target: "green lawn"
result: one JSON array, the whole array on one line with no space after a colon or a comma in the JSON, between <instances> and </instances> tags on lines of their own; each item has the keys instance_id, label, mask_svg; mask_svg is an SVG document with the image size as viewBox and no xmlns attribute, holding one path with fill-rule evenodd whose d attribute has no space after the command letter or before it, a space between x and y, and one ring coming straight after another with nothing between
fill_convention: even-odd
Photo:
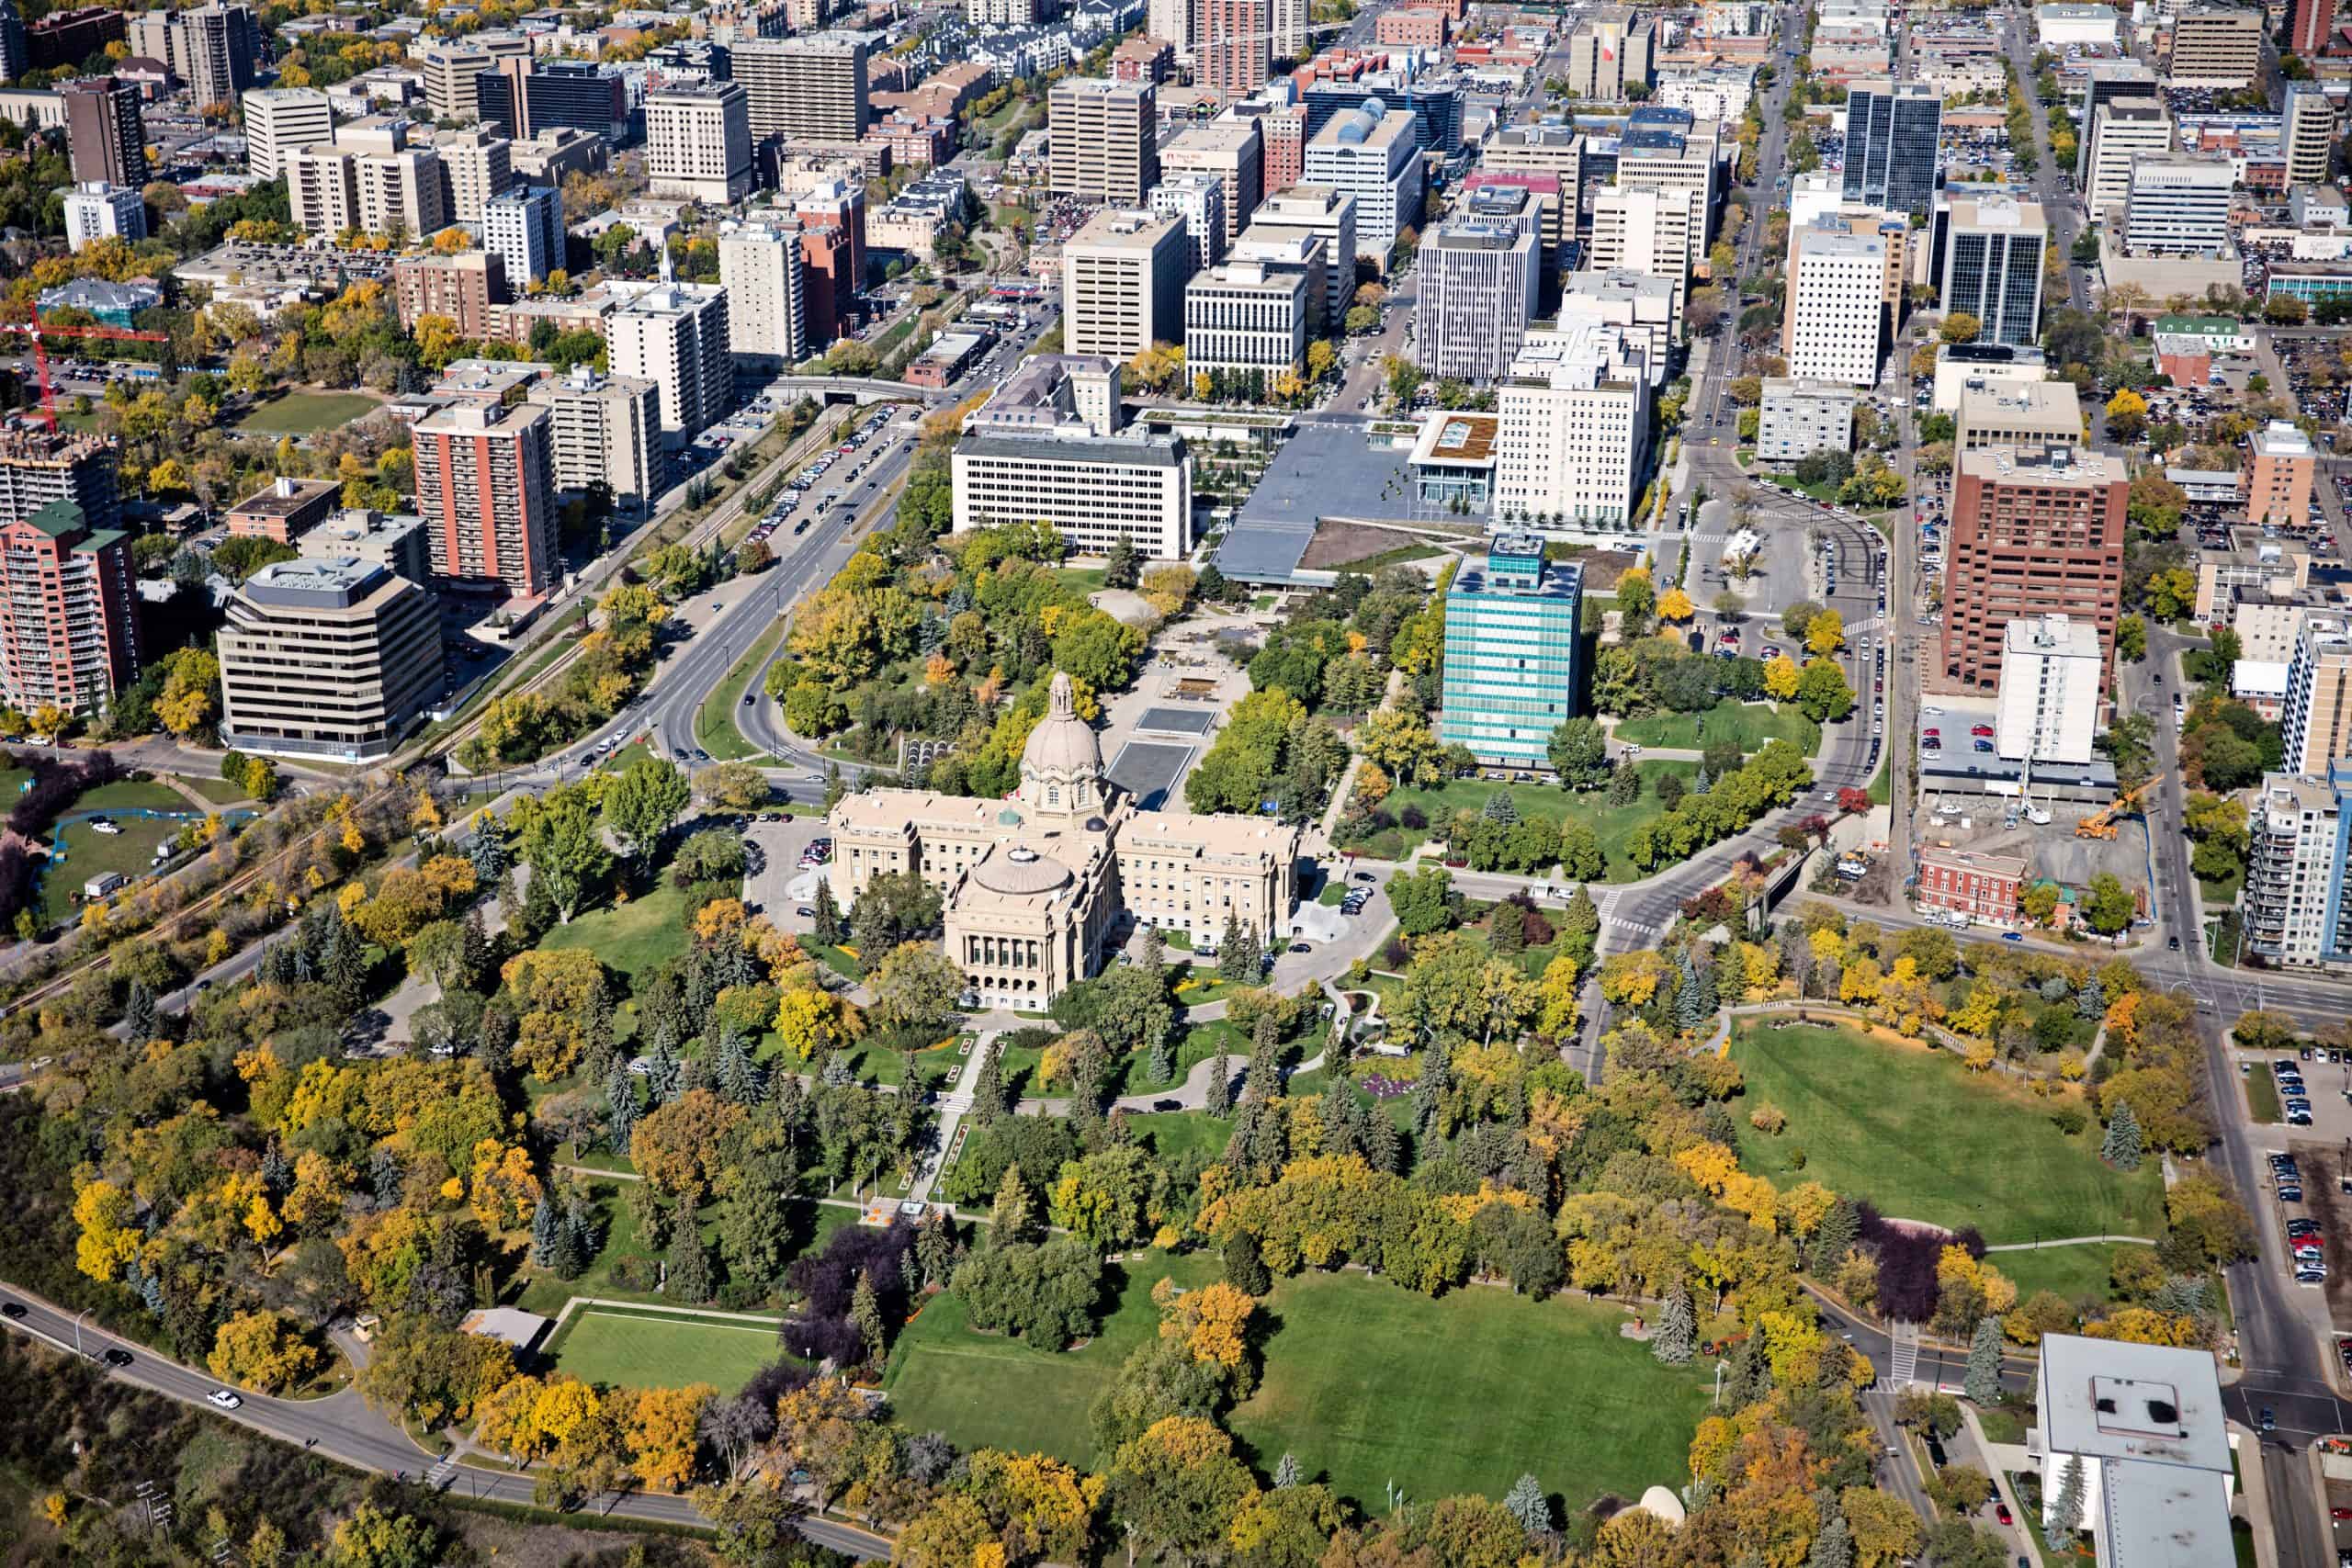
<instances>
[{"instance_id":1,"label":"green lawn","mask_svg":"<svg viewBox=\"0 0 2352 1568\"><path fill-rule=\"evenodd\" d=\"M1082 594L1090 594L1105 587L1107 581L1107 568L1081 568L1063 567L1057 569L1055 574L1061 582Z\"/></svg>"},{"instance_id":2,"label":"green lawn","mask_svg":"<svg viewBox=\"0 0 2352 1568\"><path fill-rule=\"evenodd\" d=\"M755 1372L784 1356L775 1326L598 1307L577 1311L552 1353L557 1368L592 1383L623 1387L679 1387L704 1382L728 1393L742 1386Z\"/></svg>"},{"instance_id":3,"label":"green lawn","mask_svg":"<svg viewBox=\"0 0 2352 1568\"><path fill-rule=\"evenodd\" d=\"M763 758L766 754L752 745L740 732L735 717L754 677L763 670L785 633L786 623L779 618L758 637L716 689L706 698L696 716L695 728L696 741L718 761Z\"/></svg>"},{"instance_id":4,"label":"green lawn","mask_svg":"<svg viewBox=\"0 0 2352 1568\"><path fill-rule=\"evenodd\" d=\"M608 967L634 978L665 959L684 954L690 943L685 923L685 894L665 879L661 885L621 905L597 908L575 918L571 924L555 926L541 939L540 947L547 950L590 949Z\"/></svg>"},{"instance_id":5,"label":"green lawn","mask_svg":"<svg viewBox=\"0 0 2352 1568\"><path fill-rule=\"evenodd\" d=\"M1888 805L1892 802L1891 762L1891 759L1883 761L1869 787L1869 795L1873 804Z\"/></svg>"},{"instance_id":6,"label":"green lawn","mask_svg":"<svg viewBox=\"0 0 2352 1568\"><path fill-rule=\"evenodd\" d=\"M526 1269L522 1292L512 1303L526 1311L553 1317L570 1297L585 1296L628 1302L661 1303L666 1299L650 1288L658 1276L652 1266L654 1255L640 1245L621 1182L589 1179L585 1189L598 1210L605 1243L589 1268L574 1280L563 1280L549 1273ZM857 1210L836 1205L795 1201L789 1208L796 1243L794 1253L822 1243L832 1231L857 1219ZM705 1208L704 1237L707 1244L717 1245L718 1208L713 1204Z\"/></svg>"},{"instance_id":7,"label":"green lawn","mask_svg":"<svg viewBox=\"0 0 2352 1568\"><path fill-rule=\"evenodd\" d=\"M195 818L197 808L174 790L159 784L120 780L82 793L62 815L61 824L51 837L52 858L40 881L39 918L46 926L75 918L75 897L90 878L109 873L121 873L135 883L153 869L155 851ZM113 818L122 830L111 835L95 832L80 816L91 812L128 813L143 810L177 813L177 818L144 818L125 814Z\"/></svg>"},{"instance_id":8,"label":"green lawn","mask_svg":"<svg viewBox=\"0 0 2352 1568\"><path fill-rule=\"evenodd\" d=\"M2205 904L2215 906L2233 906L2237 903L2244 881L2245 868L2241 862L2226 877L2210 880L2200 877L2197 881L2200 897Z\"/></svg>"},{"instance_id":9,"label":"green lawn","mask_svg":"<svg viewBox=\"0 0 2352 1568\"><path fill-rule=\"evenodd\" d=\"M1469 1288L1432 1300L1358 1273L1308 1274L1279 1282L1264 1307L1263 1373L1259 1390L1228 1421L1262 1472L1292 1451L1310 1476L1326 1474L1340 1492L1378 1510L1392 1479L1416 1500L1471 1490L1498 1496L1526 1469L1579 1506L1604 1490L1630 1495L1685 1474L1687 1443L1708 1394L1702 1377L1658 1369L1643 1346L1621 1337L1622 1309L1565 1299L1536 1303L1500 1289ZM1156 1329L1148 1291L1163 1275L1196 1286L1218 1276L1215 1258L1152 1254L1144 1265L1110 1271L1114 1306L1096 1340L1057 1355L970 1330L955 1297L934 1296L907 1331L891 1365L892 1414L909 1430L942 1429L961 1445L1040 1450L1081 1464L1091 1459L1085 1411L1127 1354Z\"/></svg>"},{"instance_id":10,"label":"green lawn","mask_svg":"<svg viewBox=\"0 0 2352 1568\"><path fill-rule=\"evenodd\" d=\"M1509 794L1521 816L1560 819L1572 817L1595 828L1609 860L1608 881L1632 881L1637 874L1625 854L1625 841L1634 828L1663 814L1655 794L1657 779L1670 773L1690 784L1701 764L1691 760L1651 759L1636 764L1645 787L1634 804L1614 807L1599 792L1577 793L1541 784L1507 785L1482 779L1453 781L1433 788L1398 788L1383 800L1381 810L1398 818L1407 807L1419 807L1432 826L1422 829L1395 828L1347 845L1383 859L1402 859L1421 842L1442 835L1456 810L1482 810L1487 798L1498 791Z\"/></svg>"},{"instance_id":11,"label":"green lawn","mask_svg":"<svg viewBox=\"0 0 2352 1568\"><path fill-rule=\"evenodd\" d=\"M1623 743L1698 751L1709 741L1735 739L1745 752L1753 752L1772 739L1786 739L1809 757L1820 747L1820 727L1792 707L1777 710L1764 704L1745 704L1727 697L1704 715L1664 713L1617 724L1612 735Z\"/></svg>"},{"instance_id":12,"label":"green lawn","mask_svg":"<svg viewBox=\"0 0 2352 1568\"><path fill-rule=\"evenodd\" d=\"M2281 1121L2282 1108L2272 1067L2267 1062L2254 1062L2244 1075L2251 1117L2256 1122L2276 1124Z\"/></svg>"},{"instance_id":13,"label":"green lawn","mask_svg":"<svg viewBox=\"0 0 2352 1568\"><path fill-rule=\"evenodd\" d=\"M1212 1158L1221 1156L1231 1138L1230 1121L1213 1116L1204 1111L1180 1111L1130 1115L1126 1122L1139 1143L1163 1161L1175 1161L1189 1153L1199 1152Z\"/></svg>"},{"instance_id":14,"label":"green lawn","mask_svg":"<svg viewBox=\"0 0 2352 1568\"><path fill-rule=\"evenodd\" d=\"M2112 1171L2098 1159L2098 1124L2070 1138L2050 1122L2046 1108L1993 1078L1974 1076L1951 1053L1883 1043L1848 1030L1799 1026L1744 1029L1734 1049L1745 1074L1747 1106L1775 1104L1790 1117L1787 1130L1774 1137L1751 1129L1744 1113L1736 1115L1744 1165L1785 1185L1811 1179L1874 1202L1883 1214L1951 1226L1976 1225L1994 1242L2107 1233L2156 1235L2163 1225L2161 1173L2154 1160L2130 1175ZM1802 1148L1809 1157L1801 1172L1792 1168L1789 1151Z\"/></svg>"},{"instance_id":15,"label":"green lawn","mask_svg":"<svg viewBox=\"0 0 2352 1568\"><path fill-rule=\"evenodd\" d=\"M2071 1303L2082 1300L2108 1300L2110 1265L2117 1252L2127 1244L2105 1243L1988 1254L1986 1260L2018 1284L2020 1300L2041 1290L2051 1290Z\"/></svg>"},{"instance_id":16,"label":"green lawn","mask_svg":"<svg viewBox=\"0 0 2352 1568\"><path fill-rule=\"evenodd\" d=\"M243 785L231 784L220 778L198 775L176 775L183 784L209 800L220 805L233 805L249 798Z\"/></svg>"},{"instance_id":17,"label":"green lawn","mask_svg":"<svg viewBox=\"0 0 2352 1568\"><path fill-rule=\"evenodd\" d=\"M365 394L344 391L294 391L284 394L249 413L236 427L243 431L272 434L311 434L350 423L379 411L382 405L377 399Z\"/></svg>"}]
</instances>

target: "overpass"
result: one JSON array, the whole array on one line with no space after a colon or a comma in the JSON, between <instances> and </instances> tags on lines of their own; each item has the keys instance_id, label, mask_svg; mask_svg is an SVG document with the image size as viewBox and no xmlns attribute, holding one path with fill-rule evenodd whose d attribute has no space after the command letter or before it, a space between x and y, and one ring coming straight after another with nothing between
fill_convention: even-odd
<instances>
[{"instance_id":1,"label":"overpass","mask_svg":"<svg viewBox=\"0 0 2352 1568\"><path fill-rule=\"evenodd\" d=\"M821 376L794 377L786 383L795 395L808 395L827 403L853 400L860 406L880 401L919 401L930 406L948 400L948 392L917 387L902 382L868 378Z\"/></svg>"}]
</instances>

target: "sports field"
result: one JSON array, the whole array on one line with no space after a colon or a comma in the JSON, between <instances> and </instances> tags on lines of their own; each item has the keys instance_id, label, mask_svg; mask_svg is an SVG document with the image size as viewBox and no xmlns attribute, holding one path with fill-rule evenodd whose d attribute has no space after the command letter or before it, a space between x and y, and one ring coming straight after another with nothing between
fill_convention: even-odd
<instances>
[{"instance_id":1,"label":"sports field","mask_svg":"<svg viewBox=\"0 0 2352 1568\"><path fill-rule=\"evenodd\" d=\"M340 391L290 391L253 411L236 426L240 431L305 435L338 427L379 412L382 405L377 399L361 393Z\"/></svg>"},{"instance_id":2,"label":"sports field","mask_svg":"<svg viewBox=\"0 0 2352 1568\"><path fill-rule=\"evenodd\" d=\"M700 1382L731 1393L762 1368L783 1355L775 1326L598 1307L582 1308L567 1325L554 1355L559 1368L589 1382L629 1387L681 1387Z\"/></svg>"}]
</instances>

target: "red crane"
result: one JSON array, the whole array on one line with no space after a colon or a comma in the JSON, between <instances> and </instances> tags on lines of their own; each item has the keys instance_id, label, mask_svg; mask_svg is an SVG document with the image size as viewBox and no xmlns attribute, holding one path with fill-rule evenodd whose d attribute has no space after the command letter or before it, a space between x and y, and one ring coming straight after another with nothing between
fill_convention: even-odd
<instances>
[{"instance_id":1,"label":"red crane","mask_svg":"<svg viewBox=\"0 0 2352 1568\"><path fill-rule=\"evenodd\" d=\"M44 341L50 338L83 338L167 342L169 334L100 325L84 326L55 325L40 321L37 317L24 321L0 321L0 333L23 334L31 337L40 394L40 414L53 431L56 427L55 398Z\"/></svg>"}]
</instances>

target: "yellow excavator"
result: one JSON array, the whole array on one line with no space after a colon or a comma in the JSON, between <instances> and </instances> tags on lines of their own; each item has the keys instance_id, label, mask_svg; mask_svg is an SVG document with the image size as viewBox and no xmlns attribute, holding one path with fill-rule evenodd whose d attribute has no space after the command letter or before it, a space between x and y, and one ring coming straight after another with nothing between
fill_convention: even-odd
<instances>
[{"instance_id":1,"label":"yellow excavator","mask_svg":"<svg viewBox=\"0 0 2352 1568\"><path fill-rule=\"evenodd\" d=\"M2120 791L2116 798L2098 811L2078 821L2075 828L2075 837L2109 840L2118 838L2118 822L2120 818L2140 814L2142 801L2165 775L2159 773L2133 788Z\"/></svg>"}]
</instances>

